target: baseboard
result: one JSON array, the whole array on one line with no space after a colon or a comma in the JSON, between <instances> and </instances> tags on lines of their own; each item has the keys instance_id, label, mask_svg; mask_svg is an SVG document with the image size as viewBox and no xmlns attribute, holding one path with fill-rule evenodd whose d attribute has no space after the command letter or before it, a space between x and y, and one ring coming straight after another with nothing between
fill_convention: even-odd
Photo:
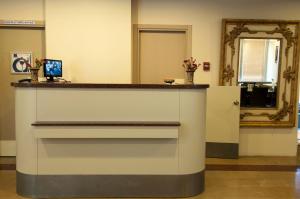
<instances>
[{"instance_id":1,"label":"baseboard","mask_svg":"<svg viewBox=\"0 0 300 199\"><path fill-rule=\"evenodd\" d=\"M16 141L14 140L0 140L0 156L16 156Z\"/></svg>"},{"instance_id":2,"label":"baseboard","mask_svg":"<svg viewBox=\"0 0 300 199\"><path fill-rule=\"evenodd\" d=\"M222 143L210 142L206 142L206 157L209 158L216 158L233 159L237 159L239 156L239 144L237 143Z\"/></svg>"}]
</instances>

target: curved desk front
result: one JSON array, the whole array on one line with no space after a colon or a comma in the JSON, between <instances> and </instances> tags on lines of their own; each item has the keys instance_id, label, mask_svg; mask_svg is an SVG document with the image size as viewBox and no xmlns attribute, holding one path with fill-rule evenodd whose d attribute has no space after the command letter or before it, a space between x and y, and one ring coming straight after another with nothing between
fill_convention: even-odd
<instances>
[{"instance_id":1,"label":"curved desk front","mask_svg":"<svg viewBox=\"0 0 300 199\"><path fill-rule=\"evenodd\" d=\"M200 194L204 189L205 151L205 124L206 92L207 85L153 85L131 84L82 84L12 83L16 92L16 128L17 150L17 193L23 196L44 198L51 197L186 197Z\"/></svg>"}]
</instances>

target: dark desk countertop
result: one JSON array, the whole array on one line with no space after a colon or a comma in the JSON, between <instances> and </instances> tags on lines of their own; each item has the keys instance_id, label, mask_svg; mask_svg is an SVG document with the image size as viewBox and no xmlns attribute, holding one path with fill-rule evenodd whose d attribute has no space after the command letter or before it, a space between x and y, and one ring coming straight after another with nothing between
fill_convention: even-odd
<instances>
[{"instance_id":1,"label":"dark desk countertop","mask_svg":"<svg viewBox=\"0 0 300 199\"><path fill-rule=\"evenodd\" d=\"M209 88L209 84L180 84L176 85L160 84L106 84L86 83L42 83L44 82L38 83L28 83L22 82L24 83L11 82L11 86L15 87L34 88L122 88L127 89L125 88L132 89L183 89L204 89Z\"/></svg>"}]
</instances>

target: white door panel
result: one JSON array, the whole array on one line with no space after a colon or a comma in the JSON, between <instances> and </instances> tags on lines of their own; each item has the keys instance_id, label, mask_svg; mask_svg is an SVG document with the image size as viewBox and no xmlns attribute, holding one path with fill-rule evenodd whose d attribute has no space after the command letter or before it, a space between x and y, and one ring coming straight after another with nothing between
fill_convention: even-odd
<instances>
[{"instance_id":1,"label":"white door panel","mask_svg":"<svg viewBox=\"0 0 300 199\"><path fill-rule=\"evenodd\" d=\"M206 126L206 143L214 143L213 147L214 153L218 153L218 150L220 150L220 154L224 154L224 150L232 151L228 153L232 153L233 149L228 144L235 144L235 149L239 142L239 131L240 99L240 87L236 86L216 86L208 89L207 96L207 112L206 119L207 117ZM211 147L207 147L207 150L211 149ZM237 153L239 151L233 150Z\"/></svg>"}]
</instances>

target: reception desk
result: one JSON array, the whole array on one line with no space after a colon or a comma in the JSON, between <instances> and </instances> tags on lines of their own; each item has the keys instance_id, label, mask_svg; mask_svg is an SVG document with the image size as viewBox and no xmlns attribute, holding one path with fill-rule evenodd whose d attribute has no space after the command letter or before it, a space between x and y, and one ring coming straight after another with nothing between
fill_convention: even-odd
<instances>
[{"instance_id":1,"label":"reception desk","mask_svg":"<svg viewBox=\"0 0 300 199\"><path fill-rule=\"evenodd\" d=\"M116 84L30 83L11 83L15 88L17 159L17 193L23 196L36 198L59 197L187 197L196 195L204 191L205 149L205 125L206 91L207 85L170 85Z\"/></svg>"}]
</instances>

